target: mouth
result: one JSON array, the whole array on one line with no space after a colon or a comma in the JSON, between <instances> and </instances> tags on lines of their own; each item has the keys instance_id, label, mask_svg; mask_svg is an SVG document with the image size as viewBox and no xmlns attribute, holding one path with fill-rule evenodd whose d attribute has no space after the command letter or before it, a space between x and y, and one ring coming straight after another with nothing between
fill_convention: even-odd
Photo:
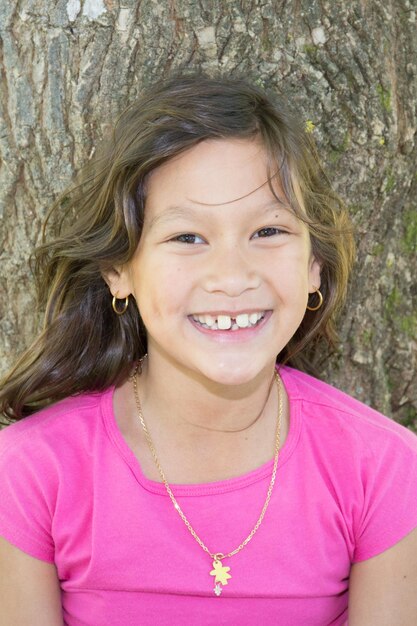
<instances>
[{"instance_id":1,"label":"mouth","mask_svg":"<svg viewBox=\"0 0 417 626\"><path fill-rule=\"evenodd\" d=\"M198 325L207 330L216 331L220 330L233 332L244 329L254 328L262 322L267 312L266 310L256 312L240 313L236 315L230 314L194 314L189 317Z\"/></svg>"}]
</instances>

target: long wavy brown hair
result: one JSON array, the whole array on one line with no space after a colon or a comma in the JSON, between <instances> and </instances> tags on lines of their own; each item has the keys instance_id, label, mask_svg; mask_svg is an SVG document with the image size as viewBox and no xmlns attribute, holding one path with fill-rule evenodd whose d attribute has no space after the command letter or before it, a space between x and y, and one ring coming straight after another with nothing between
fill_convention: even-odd
<instances>
[{"instance_id":1,"label":"long wavy brown hair","mask_svg":"<svg viewBox=\"0 0 417 626\"><path fill-rule=\"evenodd\" d=\"M353 240L349 218L342 202L333 190L322 168L310 134L306 132L304 123L291 115L280 97L239 78L213 77L193 74L172 77L155 85L129 106L116 122L111 137L104 142L96 157L86 165L70 188L57 200L51 209L44 231L43 243L33 254L32 265L36 280L39 304L45 314L44 329L0 383L0 410L9 422L20 419L59 399L86 391L101 390L125 380L134 362L145 354L147 344L146 333L134 300L130 302L126 314L119 316L112 311L109 289L101 275L105 271L128 262L132 257L140 240L146 203L146 184L149 173L167 160L206 139L260 137L268 154L270 180L277 176L291 208L309 227L313 253L322 265L321 286L324 304L317 312L307 311L299 329L276 360L311 372L318 346L333 345L336 339L335 319L344 301L353 255Z\"/></svg>"}]
</instances>

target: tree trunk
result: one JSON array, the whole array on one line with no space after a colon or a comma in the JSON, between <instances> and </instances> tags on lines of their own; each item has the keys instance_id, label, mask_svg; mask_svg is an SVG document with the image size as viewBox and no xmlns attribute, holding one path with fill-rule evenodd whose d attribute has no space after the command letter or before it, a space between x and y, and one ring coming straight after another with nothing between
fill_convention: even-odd
<instances>
[{"instance_id":1,"label":"tree trunk","mask_svg":"<svg viewBox=\"0 0 417 626\"><path fill-rule=\"evenodd\" d=\"M2 90L1 94L0 245L1 264L0 275L0 359L3 372L34 335L39 321L34 314L34 296L27 258L40 237L41 224L50 203L69 182L73 173L92 153L106 126L144 87L173 68L191 67L250 75L269 87L276 87L304 117L316 139L334 184L349 206L357 229L358 259L346 310L340 325L342 344L324 371L324 378L412 428L417 428L417 289L416 128L416 11L412 0L355 0L337 3L333 0L278 0L274 1L168 0L54 0L9 0L0 4Z\"/></svg>"}]
</instances>

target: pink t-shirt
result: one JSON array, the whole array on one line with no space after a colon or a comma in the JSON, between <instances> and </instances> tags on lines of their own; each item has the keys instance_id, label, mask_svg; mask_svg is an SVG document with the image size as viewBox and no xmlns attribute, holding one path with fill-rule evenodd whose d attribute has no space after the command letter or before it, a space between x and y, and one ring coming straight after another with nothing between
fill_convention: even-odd
<instances>
[{"instance_id":1,"label":"pink t-shirt","mask_svg":"<svg viewBox=\"0 0 417 626\"><path fill-rule=\"evenodd\" d=\"M403 427L331 387L297 371L284 367L281 374L290 399L290 430L280 455L276 484L263 523L251 541L238 554L224 561L232 576L219 598L213 593L212 560L194 540L173 507L162 484L147 479L116 425L112 404L113 388L101 393L75 396L10 426L0 433L0 534L17 547L36 558L56 564L61 586L64 621L69 626L107 626L200 624L278 624L282 626L320 626L346 624L350 564L370 558L395 544L417 526L417 437ZM238 478L207 484L173 486L173 491L190 522L211 551L226 553L236 548L253 528L264 502L272 471L272 461Z\"/></svg>"}]
</instances>

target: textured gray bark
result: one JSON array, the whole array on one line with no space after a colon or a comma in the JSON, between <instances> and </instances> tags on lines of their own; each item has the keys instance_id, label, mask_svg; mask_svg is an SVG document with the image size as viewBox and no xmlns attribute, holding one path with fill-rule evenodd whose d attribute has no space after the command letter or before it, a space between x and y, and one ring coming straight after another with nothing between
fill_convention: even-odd
<instances>
[{"instance_id":1,"label":"textured gray bark","mask_svg":"<svg viewBox=\"0 0 417 626\"><path fill-rule=\"evenodd\" d=\"M350 207L358 232L358 261L347 308L341 323L342 346L325 371L326 379L408 425L417 427L417 293L416 124L416 7L412 0L345 0L240 1L150 0L2 0L0 10L2 68L0 149L2 157L0 173L0 359L2 372L28 343L36 328L33 293L27 262L30 251L39 240L41 224L50 201L67 185L74 171L92 154L97 139L101 137L106 125L145 86L174 67L189 66L251 74L268 86L277 86L309 122L336 187Z\"/></svg>"}]
</instances>

